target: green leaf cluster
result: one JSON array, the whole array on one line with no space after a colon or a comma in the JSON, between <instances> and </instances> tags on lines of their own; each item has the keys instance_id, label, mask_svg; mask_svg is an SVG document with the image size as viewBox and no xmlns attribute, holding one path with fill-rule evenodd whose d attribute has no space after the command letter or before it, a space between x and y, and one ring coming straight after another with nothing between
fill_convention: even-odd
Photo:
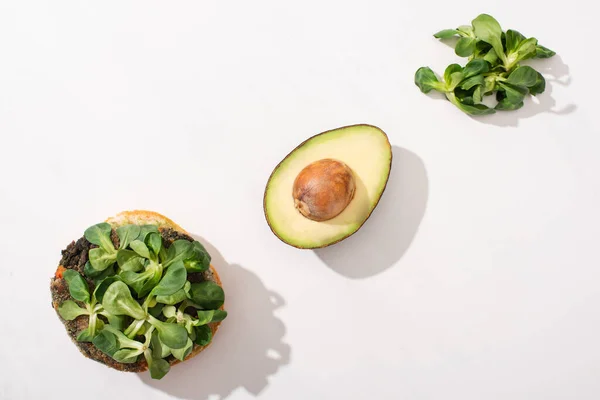
<instances>
[{"instance_id":1,"label":"green leaf cluster","mask_svg":"<svg viewBox=\"0 0 600 400\"><path fill-rule=\"evenodd\" d=\"M71 320L86 314L89 319L87 328L78 334L77 340L90 342L103 352L120 363L135 363L141 355L147 360L152 379L160 379L170 371L169 356L182 361L192 352L194 344L205 346L212 340L212 332L208 324L221 321L227 317L227 312L220 309L224 302L224 290L215 283L208 281L193 283L188 280L188 273L203 272L209 268L211 257L198 241L177 240L167 248L156 225L126 225L115 229L119 239L119 249L115 248L111 240L112 227L108 224L102 222L87 229L84 235L89 242L98 246L89 251L89 260L84 270L85 276L94 281L94 291L90 294L88 282L75 270L66 270L63 274L73 300L68 300L59 305L58 312L64 320Z\"/></svg>"},{"instance_id":2,"label":"green leaf cluster","mask_svg":"<svg viewBox=\"0 0 600 400\"><path fill-rule=\"evenodd\" d=\"M468 25L461 26L455 29L448 29L438 32L433 36L439 39L458 37L455 47L455 52L458 56L468 58L466 65L452 64L447 67L441 81L429 67L420 67L415 74L415 83L424 94L433 90L443 93L450 102L469 115L483 115L495 113L496 110L515 110L521 108L527 95L537 95L545 91L545 78L532 67L520 65L522 61L534 58L548 58L554 56L555 52L539 44L536 38L527 38L517 31L508 29L505 33L498 22L491 15L481 14ZM495 95L497 103L493 109L482 103L484 96Z\"/></svg>"}]
</instances>

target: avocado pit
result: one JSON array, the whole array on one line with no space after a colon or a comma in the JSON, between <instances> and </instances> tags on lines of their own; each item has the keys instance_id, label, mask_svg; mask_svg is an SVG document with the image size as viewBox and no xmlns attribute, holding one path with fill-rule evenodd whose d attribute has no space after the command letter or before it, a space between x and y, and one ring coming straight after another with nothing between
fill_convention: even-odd
<instances>
[{"instance_id":1,"label":"avocado pit","mask_svg":"<svg viewBox=\"0 0 600 400\"><path fill-rule=\"evenodd\" d=\"M299 173L294 182L293 189L294 206L303 216L314 221L325 221L334 218L344 210L353 199L356 187L353 172L344 162L328 158L316 161L308 165Z\"/></svg>"}]
</instances>

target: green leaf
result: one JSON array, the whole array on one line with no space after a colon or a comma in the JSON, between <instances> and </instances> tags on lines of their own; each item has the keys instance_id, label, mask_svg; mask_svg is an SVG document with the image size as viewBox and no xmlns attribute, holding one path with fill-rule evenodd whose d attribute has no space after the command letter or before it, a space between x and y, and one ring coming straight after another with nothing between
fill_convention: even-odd
<instances>
[{"instance_id":1,"label":"green leaf","mask_svg":"<svg viewBox=\"0 0 600 400\"><path fill-rule=\"evenodd\" d=\"M222 321L226 318L228 314L227 311L221 310L215 310L212 318L211 322L218 322Z\"/></svg>"},{"instance_id":2,"label":"green leaf","mask_svg":"<svg viewBox=\"0 0 600 400\"><path fill-rule=\"evenodd\" d=\"M145 240L148 234L154 232L159 234L159 230L157 225L151 225L147 224L149 225L141 225L140 228L140 233L137 239L143 242L145 242Z\"/></svg>"},{"instance_id":3,"label":"green leaf","mask_svg":"<svg viewBox=\"0 0 600 400\"><path fill-rule=\"evenodd\" d=\"M492 75L484 77L484 83L482 91L483 91L483 94L491 93L494 89L496 85L496 76Z\"/></svg>"},{"instance_id":4,"label":"green leaf","mask_svg":"<svg viewBox=\"0 0 600 400\"><path fill-rule=\"evenodd\" d=\"M170 266L163 277L160 281L157 286L155 286L151 293L157 296L168 296L173 294L182 288L186 282L187 276L187 272L184 266L183 262L179 261Z\"/></svg>"},{"instance_id":5,"label":"green leaf","mask_svg":"<svg viewBox=\"0 0 600 400\"><path fill-rule=\"evenodd\" d=\"M484 79L483 75L476 75L462 81L462 82L459 87L465 90L469 90L476 86L485 84L484 83Z\"/></svg>"},{"instance_id":6,"label":"green leaf","mask_svg":"<svg viewBox=\"0 0 600 400\"><path fill-rule=\"evenodd\" d=\"M137 320L135 320L123 331L126 336L131 339L132 339L138 335L141 335L143 332L145 320L141 319Z\"/></svg>"},{"instance_id":7,"label":"green leaf","mask_svg":"<svg viewBox=\"0 0 600 400\"><path fill-rule=\"evenodd\" d=\"M473 32L473 28L469 25L460 25L457 30L459 35L464 36L475 37Z\"/></svg>"},{"instance_id":8,"label":"green leaf","mask_svg":"<svg viewBox=\"0 0 600 400\"><path fill-rule=\"evenodd\" d=\"M223 289L215 283L210 281L206 281L204 282L191 284L190 297L193 303L204 309L215 310L223 305L225 297Z\"/></svg>"},{"instance_id":9,"label":"green leaf","mask_svg":"<svg viewBox=\"0 0 600 400\"><path fill-rule=\"evenodd\" d=\"M135 349L122 349L115 352L112 357L117 361L121 363L134 363L136 362L138 357L142 352L141 350Z\"/></svg>"},{"instance_id":10,"label":"green leaf","mask_svg":"<svg viewBox=\"0 0 600 400\"><path fill-rule=\"evenodd\" d=\"M531 67L527 66L522 66L515 69L509 76L506 82L514 85L527 87L531 87L535 85L537 81L538 76L538 72Z\"/></svg>"},{"instance_id":11,"label":"green leaf","mask_svg":"<svg viewBox=\"0 0 600 400\"><path fill-rule=\"evenodd\" d=\"M120 241L119 249L123 249L127 248L132 241L137 239L140 234L141 230L140 226L132 224L121 226L116 229L116 231Z\"/></svg>"},{"instance_id":12,"label":"green leaf","mask_svg":"<svg viewBox=\"0 0 600 400\"><path fill-rule=\"evenodd\" d=\"M170 364L166 360L162 359L155 359L150 366L150 372L151 378L159 380L163 378L170 370Z\"/></svg>"},{"instance_id":13,"label":"green leaf","mask_svg":"<svg viewBox=\"0 0 600 400\"><path fill-rule=\"evenodd\" d=\"M99 246L106 251L115 251L114 246L110 238L111 233L112 229L110 224L104 222L92 226L85 230L84 235L87 240L91 243Z\"/></svg>"},{"instance_id":14,"label":"green leaf","mask_svg":"<svg viewBox=\"0 0 600 400\"><path fill-rule=\"evenodd\" d=\"M452 74L459 72L462 72L463 68L458 64L454 63L455 64L451 64L445 69L444 74L444 79L448 86L450 83L452 78Z\"/></svg>"},{"instance_id":15,"label":"green leaf","mask_svg":"<svg viewBox=\"0 0 600 400\"><path fill-rule=\"evenodd\" d=\"M509 53L515 52L518 48L521 42L527 38L517 31L508 29L506 33L506 52Z\"/></svg>"},{"instance_id":16,"label":"green leaf","mask_svg":"<svg viewBox=\"0 0 600 400\"><path fill-rule=\"evenodd\" d=\"M90 316L90 325L89 327L91 332L93 332L93 337L94 337L103 329L105 325L103 321L97 317L99 316L97 315L99 314L95 313Z\"/></svg>"},{"instance_id":17,"label":"green leaf","mask_svg":"<svg viewBox=\"0 0 600 400\"><path fill-rule=\"evenodd\" d=\"M103 271L114 264L116 260L117 253L108 252L102 248L94 248L89 251L89 261L93 269L97 271Z\"/></svg>"},{"instance_id":18,"label":"green leaf","mask_svg":"<svg viewBox=\"0 0 600 400\"><path fill-rule=\"evenodd\" d=\"M176 317L177 311L176 307L172 306L167 306L162 308L162 313L167 319L170 318Z\"/></svg>"},{"instance_id":19,"label":"green leaf","mask_svg":"<svg viewBox=\"0 0 600 400\"><path fill-rule=\"evenodd\" d=\"M140 256L145 258L150 259L150 252L148 248L145 243L139 240L135 240L130 243L130 247Z\"/></svg>"},{"instance_id":20,"label":"green leaf","mask_svg":"<svg viewBox=\"0 0 600 400\"><path fill-rule=\"evenodd\" d=\"M187 357L191 352L193 348L193 343L188 337L187 342L187 343L184 348L178 349L172 349L171 352L175 358L181 361L184 361L185 357Z\"/></svg>"},{"instance_id":21,"label":"green leaf","mask_svg":"<svg viewBox=\"0 0 600 400\"><path fill-rule=\"evenodd\" d=\"M481 85L477 86L473 93L473 100L474 104L479 104L482 102L483 96L483 87L484 86Z\"/></svg>"},{"instance_id":22,"label":"green leaf","mask_svg":"<svg viewBox=\"0 0 600 400\"><path fill-rule=\"evenodd\" d=\"M148 313L152 315L153 317L158 318L159 314L160 315L165 304L161 303L157 303L154 307L149 308Z\"/></svg>"},{"instance_id":23,"label":"green leaf","mask_svg":"<svg viewBox=\"0 0 600 400\"><path fill-rule=\"evenodd\" d=\"M165 360L161 358L155 357L155 354L149 350L144 351L144 355L148 364L149 369L151 378L158 380L162 379L170 370L170 364Z\"/></svg>"},{"instance_id":24,"label":"green leaf","mask_svg":"<svg viewBox=\"0 0 600 400\"><path fill-rule=\"evenodd\" d=\"M160 341L158 334L158 331L155 330L152 335L151 341L152 355L153 359L159 359L167 357L171 353L171 349Z\"/></svg>"},{"instance_id":25,"label":"green leaf","mask_svg":"<svg viewBox=\"0 0 600 400\"><path fill-rule=\"evenodd\" d=\"M108 355L112 357L115 352L119 349L116 336L112 333L105 329L104 329L91 341L99 350Z\"/></svg>"},{"instance_id":26,"label":"green leaf","mask_svg":"<svg viewBox=\"0 0 600 400\"><path fill-rule=\"evenodd\" d=\"M146 314L140 305L133 298L127 285L121 281L116 281L109 286L104 295L102 303L105 310L114 315L127 315L139 320L146 318Z\"/></svg>"},{"instance_id":27,"label":"green leaf","mask_svg":"<svg viewBox=\"0 0 600 400\"><path fill-rule=\"evenodd\" d=\"M175 323L169 323L163 322L149 315L149 322L155 327L159 334L159 338L161 342L172 349L178 349L182 348L187 345L188 334L185 327L179 325Z\"/></svg>"},{"instance_id":28,"label":"green leaf","mask_svg":"<svg viewBox=\"0 0 600 400\"><path fill-rule=\"evenodd\" d=\"M504 90L503 86L500 85L500 88L496 94L496 96L498 103L495 108L501 111L511 111L516 110L523 107L524 103L518 96L514 96L509 99L508 96L507 91Z\"/></svg>"},{"instance_id":29,"label":"green leaf","mask_svg":"<svg viewBox=\"0 0 600 400\"><path fill-rule=\"evenodd\" d=\"M82 315L89 315L88 310L82 308L73 301L71 300L67 300L58 307L58 311L61 317L66 320L70 321Z\"/></svg>"},{"instance_id":30,"label":"green leaf","mask_svg":"<svg viewBox=\"0 0 600 400\"><path fill-rule=\"evenodd\" d=\"M147 270L141 273L137 273L132 271L122 271L119 275L124 282L129 286L137 293L138 297L142 297L140 293L144 285L147 281L149 279L154 275L154 272L150 270Z\"/></svg>"},{"instance_id":31,"label":"green leaf","mask_svg":"<svg viewBox=\"0 0 600 400\"><path fill-rule=\"evenodd\" d=\"M474 34L478 39L488 43L493 47L497 56L504 61L506 57L504 51L502 41L502 30L500 24L491 16L487 14L481 14L471 22L474 29Z\"/></svg>"},{"instance_id":32,"label":"green leaf","mask_svg":"<svg viewBox=\"0 0 600 400\"><path fill-rule=\"evenodd\" d=\"M467 63L462 71L465 79L478 75L486 73L489 71L489 64L485 61L481 59L474 59Z\"/></svg>"},{"instance_id":33,"label":"green leaf","mask_svg":"<svg viewBox=\"0 0 600 400\"><path fill-rule=\"evenodd\" d=\"M458 30L452 29L446 29L436 33L433 35L435 38L442 39L446 39L454 36L459 34Z\"/></svg>"},{"instance_id":34,"label":"green leaf","mask_svg":"<svg viewBox=\"0 0 600 400\"><path fill-rule=\"evenodd\" d=\"M188 259L184 259L184 263L185 267L188 272L201 272L205 271L210 267L211 257L202 244L197 241L193 241L191 248L191 254Z\"/></svg>"},{"instance_id":35,"label":"green leaf","mask_svg":"<svg viewBox=\"0 0 600 400\"><path fill-rule=\"evenodd\" d=\"M517 102L519 103L514 103L510 102L507 98L505 98L500 101L499 101L495 107L496 110L505 111L511 111L516 110L522 107L523 107L524 103L523 101Z\"/></svg>"},{"instance_id":36,"label":"green leaf","mask_svg":"<svg viewBox=\"0 0 600 400\"><path fill-rule=\"evenodd\" d=\"M530 92L531 95L535 95L543 93L545 90L546 82L544 77L538 71L536 79L536 83L533 86L529 88Z\"/></svg>"},{"instance_id":37,"label":"green leaf","mask_svg":"<svg viewBox=\"0 0 600 400\"><path fill-rule=\"evenodd\" d=\"M184 287L179 290L171 295L163 296L157 296L156 301L160 303L170 305L174 305L179 303L187 299L187 295L191 288L191 284L188 280L184 285Z\"/></svg>"},{"instance_id":38,"label":"green leaf","mask_svg":"<svg viewBox=\"0 0 600 400\"><path fill-rule=\"evenodd\" d=\"M108 277L115 275L115 270L114 265L105 269L104 271L98 271L94 269L91 265L89 261L87 261L84 267L84 276L92 279L95 285L102 281Z\"/></svg>"},{"instance_id":39,"label":"green leaf","mask_svg":"<svg viewBox=\"0 0 600 400\"><path fill-rule=\"evenodd\" d=\"M117 329L122 330L124 329L125 325L125 318L127 317L120 315L113 315L105 311L100 314L105 316L108 320L109 324Z\"/></svg>"},{"instance_id":40,"label":"green leaf","mask_svg":"<svg viewBox=\"0 0 600 400\"><path fill-rule=\"evenodd\" d=\"M195 326L205 325L209 323L218 322L223 321L227 316L227 312L223 310L205 310L201 311L197 311L198 319L194 323Z\"/></svg>"},{"instance_id":41,"label":"green leaf","mask_svg":"<svg viewBox=\"0 0 600 400\"><path fill-rule=\"evenodd\" d=\"M510 71L513 67L517 65L520 61L535 57L536 55L537 43L537 39L533 38L529 38L522 41L519 45L515 51L508 53L507 58L505 63L506 69Z\"/></svg>"},{"instance_id":42,"label":"green leaf","mask_svg":"<svg viewBox=\"0 0 600 400\"><path fill-rule=\"evenodd\" d=\"M214 310L205 310L201 311L197 311L198 316L198 320L196 321L195 325L205 325L211 322L214 314Z\"/></svg>"},{"instance_id":43,"label":"green leaf","mask_svg":"<svg viewBox=\"0 0 600 400\"><path fill-rule=\"evenodd\" d=\"M130 271L137 272L143 269L145 260L144 258L139 256L136 252L129 250L120 249L118 250L116 259L119 266L123 271Z\"/></svg>"},{"instance_id":44,"label":"green leaf","mask_svg":"<svg viewBox=\"0 0 600 400\"><path fill-rule=\"evenodd\" d=\"M100 271L96 270L93 268L88 260L84 266L83 272L85 276L89 278L94 279L98 277L104 273L106 271Z\"/></svg>"},{"instance_id":45,"label":"green leaf","mask_svg":"<svg viewBox=\"0 0 600 400\"><path fill-rule=\"evenodd\" d=\"M148 234L145 240L145 244L146 243L148 248L156 255L158 255L161 249L162 245L162 238L159 233L155 233L153 232Z\"/></svg>"},{"instance_id":46,"label":"green leaf","mask_svg":"<svg viewBox=\"0 0 600 400\"><path fill-rule=\"evenodd\" d=\"M164 264L165 268L176 262L185 260L192 256L193 252L192 243L186 240L175 240L167 250L167 259Z\"/></svg>"},{"instance_id":47,"label":"green leaf","mask_svg":"<svg viewBox=\"0 0 600 400\"><path fill-rule=\"evenodd\" d=\"M144 348L144 344L134 340L130 339L122 332L114 327L110 325L106 325L103 330L113 334L117 338L119 348L126 348L137 349L139 350Z\"/></svg>"},{"instance_id":48,"label":"green leaf","mask_svg":"<svg viewBox=\"0 0 600 400\"><path fill-rule=\"evenodd\" d=\"M123 281L137 293L138 298L144 297L157 285L161 278L163 269L161 265L150 261L144 272L138 273L131 271L123 271L119 274Z\"/></svg>"},{"instance_id":49,"label":"green leaf","mask_svg":"<svg viewBox=\"0 0 600 400\"><path fill-rule=\"evenodd\" d=\"M462 80L464 76L462 72L463 68L458 64L450 64L446 69L444 73L444 78L446 85L447 90L454 90Z\"/></svg>"},{"instance_id":50,"label":"green leaf","mask_svg":"<svg viewBox=\"0 0 600 400\"><path fill-rule=\"evenodd\" d=\"M163 245L160 250L158 255L161 263L165 263L168 259L168 253L167 248Z\"/></svg>"},{"instance_id":51,"label":"green leaf","mask_svg":"<svg viewBox=\"0 0 600 400\"><path fill-rule=\"evenodd\" d=\"M528 38L521 42L518 47L517 52L519 54L518 61L524 60L535 57L537 52L537 48L538 46L536 38Z\"/></svg>"},{"instance_id":52,"label":"green leaf","mask_svg":"<svg viewBox=\"0 0 600 400\"><path fill-rule=\"evenodd\" d=\"M483 59L486 54L491 50L492 50L492 46L489 44L485 42L481 41L476 41L475 46L475 50L473 53L472 59Z\"/></svg>"},{"instance_id":53,"label":"green leaf","mask_svg":"<svg viewBox=\"0 0 600 400\"><path fill-rule=\"evenodd\" d=\"M556 53L553 51L545 47L538 44L536 47L536 51L535 58L548 58L553 57Z\"/></svg>"},{"instance_id":54,"label":"green leaf","mask_svg":"<svg viewBox=\"0 0 600 400\"><path fill-rule=\"evenodd\" d=\"M159 283L161 279L162 275L162 268L158 264L154 264L155 266L154 268L147 270L153 272L152 276L146 281L138 293L138 297L144 297L150 293Z\"/></svg>"},{"instance_id":55,"label":"green leaf","mask_svg":"<svg viewBox=\"0 0 600 400\"><path fill-rule=\"evenodd\" d=\"M197 326L194 328L196 335L196 337L194 341L195 343L201 346L205 346L209 344L211 342L212 338L212 332L209 325L200 325L202 326Z\"/></svg>"},{"instance_id":56,"label":"green leaf","mask_svg":"<svg viewBox=\"0 0 600 400\"><path fill-rule=\"evenodd\" d=\"M455 54L462 57L468 57L474 53L476 43L476 39L471 37L462 37L457 41L455 49Z\"/></svg>"},{"instance_id":57,"label":"green leaf","mask_svg":"<svg viewBox=\"0 0 600 400\"><path fill-rule=\"evenodd\" d=\"M95 337L90 328L91 327L88 327L80 332L77 337L77 341L82 342L92 342Z\"/></svg>"},{"instance_id":58,"label":"green leaf","mask_svg":"<svg viewBox=\"0 0 600 400\"><path fill-rule=\"evenodd\" d=\"M493 48L489 50L489 51L483 58L484 61L487 61L491 65L495 65L498 63L499 59L494 49Z\"/></svg>"},{"instance_id":59,"label":"green leaf","mask_svg":"<svg viewBox=\"0 0 600 400\"><path fill-rule=\"evenodd\" d=\"M515 105L521 103L525 97L528 93L528 89L525 87L512 84L505 82L498 82L499 86L504 90L506 97L507 101Z\"/></svg>"},{"instance_id":60,"label":"green leaf","mask_svg":"<svg viewBox=\"0 0 600 400\"><path fill-rule=\"evenodd\" d=\"M74 299L88 304L90 303L90 296L89 289L87 284L81 275L77 271L70 269L68 269L63 272L63 276L68 286L70 294Z\"/></svg>"},{"instance_id":61,"label":"green leaf","mask_svg":"<svg viewBox=\"0 0 600 400\"><path fill-rule=\"evenodd\" d=\"M99 304L100 303L101 303L103 299L105 293L109 286L113 283L120 280L120 276L112 276L106 278L97 284L96 288L94 289L93 296Z\"/></svg>"},{"instance_id":62,"label":"green leaf","mask_svg":"<svg viewBox=\"0 0 600 400\"><path fill-rule=\"evenodd\" d=\"M434 90L441 92L446 92L446 85L438 80L433 71L428 67L421 67L416 71L414 81L423 93L428 93Z\"/></svg>"},{"instance_id":63,"label":"green leaf","mask_svg":"<svg viewBox=\"0 0 600 400\"><path fill-rule=\"evenodd\" d=\"M455 105L458 108L467 114L477 116L481 115L494 114L495 110L486 106L482 104L468 104L459 100L454 93L447 93L446 95L449 101ZM193 291L193 284L192 289Z\"/></svg>"},{"instance_id":64,"label":"green leaf","mask_svg":"<svg viewBox=\"0 0 600 400\"><path fill-rule=\"evenodd\" d=\"M166 259L163 263L165 268L179 261L183 261L186 268L189 272L201 272L207 270L210 264L211 257L199 241L190 242L186 240L177 240L168 248Z\"/></svg>"}]
</instances>

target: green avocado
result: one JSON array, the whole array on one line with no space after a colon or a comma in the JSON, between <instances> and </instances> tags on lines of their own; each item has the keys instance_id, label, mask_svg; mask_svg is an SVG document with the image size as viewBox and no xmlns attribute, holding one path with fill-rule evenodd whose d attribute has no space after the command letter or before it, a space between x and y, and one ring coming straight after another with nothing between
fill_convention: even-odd
<instances>
[{"instance_id":1,"label":"green avocado","mask_svg":"<svg viewBox=\"0 0 600 400\"><path fill-rule=\"evenodd\" d=\"M377 205L386 187L391 169L392 159L391 145L385 132L372 125L360 124L333 129L316 135L303 142L285 157L274 169L266 185L263 202L264 213L268 224L273 233L281 240L291 246L303 249L312 249L325 247L341 241L358 231L369 217Z\"/></svg>"}]
</instances>

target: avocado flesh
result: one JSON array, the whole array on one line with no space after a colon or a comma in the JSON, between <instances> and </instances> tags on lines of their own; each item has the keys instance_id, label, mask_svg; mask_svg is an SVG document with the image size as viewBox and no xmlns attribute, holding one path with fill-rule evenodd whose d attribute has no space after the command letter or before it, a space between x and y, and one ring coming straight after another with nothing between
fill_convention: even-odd
<instances>
[{"instance_id":1,"label":"avocado flesh","mask_svg":"<svg viewBox=\"0 0 600 400\"><path fill-rule=\"evenodd\" d=\"M274 234L284 242L294 247L310 249L324 247L340 241L356 232L370 216L384 191L388 180L392 159L391 147L386 134L378 128L370 125L354 125L325 132L312 137L293 150L274 170L267 184L264 199L264 210L267 221ZM326 158L331 158L344 162L352 169L356 184L354 197L343 211L333 219L319 222L306 218L295 208L292 193L294 180L303 168L313 162Z\"/></svg>"}]
</instances>

